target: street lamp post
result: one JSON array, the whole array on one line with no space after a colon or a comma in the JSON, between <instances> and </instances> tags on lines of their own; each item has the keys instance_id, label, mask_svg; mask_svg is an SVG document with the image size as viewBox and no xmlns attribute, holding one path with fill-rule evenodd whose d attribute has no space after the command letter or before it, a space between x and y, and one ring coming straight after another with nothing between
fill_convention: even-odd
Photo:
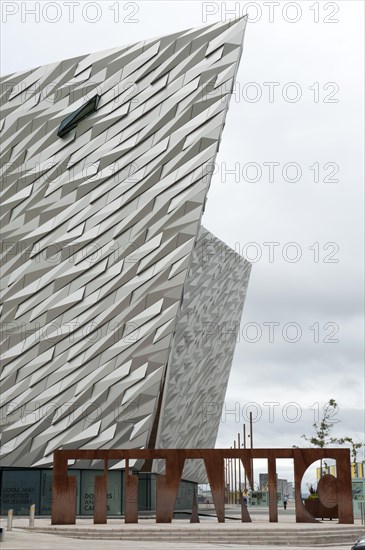
<instances>
[{"instance_id":1,"label":"street lamp post","mask_svg":"<svg viewBox=\"0 0 365 550\"><path fill-rule=\"evenodd\" d=\"M249 420L250 422L250 444L252 450L253 448L253 427L252 412L250 412Z\"/></svg>"},{"instance_id":2,"label":"street lamp post","mask_svg":"<svg viewBox=\"0 0 365 550\"><path fill-rule=\"evenodd\" d=\"M243 424L243 448L246 449L246 426L247 425ZM244 488L245 496L247 496L247 481L246 468L244 471Z\"/></svg>"},{"instance_id":3,"label":"street lamp post","mask_svg":"<svg viewBox=\"0 0 365 550\"><path fill-rule=\"evenodd\" d=\"M236 503L237 497L237 460L238 459L234 458L234 503ZM234 449L236 449L236 441L234 441Z\"/></svg>"},{"instance_id":4,"label":"street lamp post","mask_svg":"<svg viewBox=\"0 0 365 550\"><path fill-rule=\"evenodd\" d=\"M238 462L238 476L239 494L239 499L241 503L241 501L241 463L241 459L239 459ZM238 437L237 441L239 450L241 448L240 433L238 433Z\"/></svg>"},{"instance_id":5,"label":"street lamp post","mask_svg":"<svg viewBox=\"0 0 365 550\"><path fill-rule=\"evenodd\" d=\"M233 501L233 482L234 478L233 465L233 460L232 458L230 459L231 463L231 504Z\"/></svg>"}]
</instances>

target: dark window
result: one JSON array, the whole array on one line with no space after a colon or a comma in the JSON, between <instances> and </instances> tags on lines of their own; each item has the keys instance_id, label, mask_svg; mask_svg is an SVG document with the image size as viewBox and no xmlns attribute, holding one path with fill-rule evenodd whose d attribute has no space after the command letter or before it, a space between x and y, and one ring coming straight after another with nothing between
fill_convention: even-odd
<instances>
[{"instance_id":1,"label":"dark window","mask_svg":"<svg viewBox=\"0 0 365 550\"><path fill-rule=\"evenodd\" d=\"M29 515L30 505L35 504L36 508L36 514L39 514L40 482L40 470L4 470L2 473L1 496L1 514L7 514L9 509L13 509L15 515Z\"/></svg>"},{"instance_id":2,"label":"dark window","mask_svg":"<svg viewBox=\"0 0 365 550\"><path fill-rule=\"evenodd\" d=\"M77 126L78 123L96 111L101 98L101 95L96 95L88 101L76 111L64 119L61 124L58 131L58 136L62 137Z\"/></svg>"}]
</instances>

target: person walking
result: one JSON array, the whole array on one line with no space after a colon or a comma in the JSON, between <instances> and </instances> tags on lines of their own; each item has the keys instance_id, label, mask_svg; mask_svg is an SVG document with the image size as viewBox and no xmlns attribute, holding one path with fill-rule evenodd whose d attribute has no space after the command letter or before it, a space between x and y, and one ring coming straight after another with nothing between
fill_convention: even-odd
<instances>
[{"instance_id":1,"label":"person walking","mask_svg":"<svg viewBox=\"0 0 365 550\"><path fill-rule=\"evenodd\" d=\"M285 511L287 508L287 497L284 497L283 503L284 509Z\"/></svg>"}]
</instances>

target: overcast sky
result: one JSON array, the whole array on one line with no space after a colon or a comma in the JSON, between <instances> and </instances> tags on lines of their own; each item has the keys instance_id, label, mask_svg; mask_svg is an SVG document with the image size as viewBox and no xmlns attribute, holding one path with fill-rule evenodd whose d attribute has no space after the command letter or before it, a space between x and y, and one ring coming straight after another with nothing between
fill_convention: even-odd
<instances>
[{"instance_id":1,"label":"overcast sky","mask_svg":"<svg viewBox=\"0 0 365 550\"><path fill-rule=\"evenodd\" d=\"M252 261L253 268L217 443L220 447L231 446L251 410L254 415L254 445L261 447L282 447L305 444L299 435L311 433L311 425L326 401L333 397L341 405L333 435L350 437L364 442L363 295L363 85L363 2L240 2L91 2L72 2L2 2L2 75L91 52L110 48L224 19L226 10L233 10L228 18L248 12L250 17L235 92L232 98L203 222L209 230ZM282 463L278 475L292 476L289 468Z\"/></svg>"}]
</instances>

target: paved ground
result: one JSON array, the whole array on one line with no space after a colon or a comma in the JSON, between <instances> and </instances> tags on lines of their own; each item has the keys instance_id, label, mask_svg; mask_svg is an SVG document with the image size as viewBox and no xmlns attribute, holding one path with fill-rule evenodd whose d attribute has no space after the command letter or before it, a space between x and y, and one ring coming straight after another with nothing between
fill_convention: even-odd
<instances>
[{"instance_id":1,"label":"paved ground","mask_svg":"<svg viewBox=\"0 0 365 550\"><path fill-rule=\"evenodd\" d=\"M139 524L128 524L127 528L135 530L152 529L158 531L165 530L169 531L174 528L191 530L192 529L220 529L228 530L240 528L247 530L263 530L284 529L290 532L306 529L320 531L324 529L336 530L338 528L348 529L356 526L361 528L360 520L356 519L354 525L339 525L337 520L331 521L327 520L312 524L296 523L294 514L279 513L278 523L270 523L265 515L250 511L252 523L246 523L242 524L240 520L240 512L233 510L227 510L226 515L226 522L223 524L219 524L215 516L205 517L200 515L200 524L189 524L190 515L185 519L174 519L171 524L166 524L156 523L155 519L143 519L139 518ZM51 521L49 517L36 517L35 522L35 527L60 530L64 529L97 530L101 529L106 530L113 530L121 528L125 525L124 520L120 518L108 518L108 523L105 525L94 525L92 517L88 518L76 518L76 525L63 525L51 526ZM29 528L29 517L22 517L14 516L13 521L13 529ZM0 525L6 526L6 516L0 519ZM237 518L236 520L228 518Z\"/></svg>"},{"instance_id":2,"label":"paved ground","mask_svg":"<svg viewBox=\"0 0 365 550\"><path fill-rule=\"evenodd\" d=\"M0 550L93 550L103 546L100 550L222 550L230 548L237 550L269 550L268 544L254 545L234 544L234 540L229 543L222 543L164 541L98 540L96 532L94 539L79 539L27 530L29 523L29 518L23 517L14 517L13 524L13 531L9 532L5 531L5 541L0 544ZM268 510L250 510L253 522L249 524L243 524L239 521L227 520L225 524L217 524L216 518L201 518L201 523L191 525L188 519L174 520L172 524L167 525L155 523L154 519L141 519L139 524L130 524L126 527L130 530L140 532L145 530L162 531L177 529L180 531L196 529L211 532L216 529L221 533L222 529L227 533L234 531L240 528L253 532L258 529L263 533L272 533L273 543L272 548L276 550L315 550L310 546L305 547L275 544L275 530L282 533L284 529L291 540L295 539L295 531L306 529L319 532L326 530L334 531L352 526L341 526L335 521L327 521L314 524L296 524L293 510L279 510L279 523L273 524L268 522ZM123 532L124 522L120 519L108 519L107 525L93 525L93 518L78 518L75 526L56 526L58 532L71 527L81 531L87 529L88 531L99 530ZM46 529L51 528L50 518L35 518L35 528ZM226 516L239 517L239 509L234 507L226 508ZM333 550L350 550L351 544L329 546ZM363 530L358 519L355 523L359 530ZM328 550L328 546L324 547L316 546L317 550ZM6 528L6 518L2 518L1 525ZM211 510L201 510L202 513L209 513Z\"/></svg>"},{"instance_id":3,"label":"paved ground","mask_svg":"<svg viewBox=\"0 0 365 550\"><path fill-rule=\"evenodd\" d=\"M95 539L84 540L64 538L59 536L14 530L5 534L7 540L0 544L0 550L93 550L98 548L102 544L106 550L171 550L172 545L171 541L167 542L139 541L102 541ZM267 546L222 544L192 543L193 542L185 543L173 542L173 550L222 550L230 548L240 550L268 550ZM275 546L275 550L313 550L312 547ZM350 545L342 545L340 546L331 546L331 550L350 550ZM321 550L321 547L316 546L316 550ZM325 550L329 550L327 546Z\"/></svg>"}]
</instances>

